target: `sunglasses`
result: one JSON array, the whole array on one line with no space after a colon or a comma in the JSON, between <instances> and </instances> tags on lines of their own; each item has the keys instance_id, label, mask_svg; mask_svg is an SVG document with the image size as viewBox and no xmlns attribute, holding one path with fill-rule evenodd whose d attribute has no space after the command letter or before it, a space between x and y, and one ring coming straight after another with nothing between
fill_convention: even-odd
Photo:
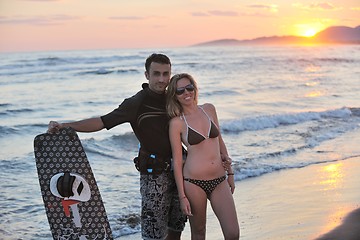
<instances>
[{"instance_id":1,"label":"sunglasses","mask_svg":"<svg viewBox=\"0 0 360 240\"><path fill-rule=\"evenodd\" d=\"M175 92L177 96L178 95L182 95L185 91L185 89L189 92L195 91L194 90L194 86L193 84L189 84L184 87L177 88Z\"/></svg>"}]
</instances>

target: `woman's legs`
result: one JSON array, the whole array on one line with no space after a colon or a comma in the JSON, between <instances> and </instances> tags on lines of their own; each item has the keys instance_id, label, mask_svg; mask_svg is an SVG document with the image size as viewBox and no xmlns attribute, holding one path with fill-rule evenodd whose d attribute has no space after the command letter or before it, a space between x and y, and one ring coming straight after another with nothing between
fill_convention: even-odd
<instances>
[{"instance_id":1,"label":"woman's legs","mask_svg":"<svg viewBox=\"0 0 360 240\"><path fill-rule=\"evenodd\" d=\"M224 235L225 240L238 240L240 236L240 232L239 227L236 210L233 197L231 192L227 181L224 181L218 185L211 194L210 198L211 206L219 221Z\"/></svg>"},{"instance_id":2,"label":"woman's legs","mask_svg":"<svg viewBox=\"0 0 360 240\"><path fill-rule=\"evenodd\" d=\"M203 189L196 185L192 183L184 181L184 187L186 195L190 203L193 216L189 216L189 219L191 231L191 240L205 240L206 230L206 214L207 202L207 198L206 194Z\"/></svg>"}]
</instances>

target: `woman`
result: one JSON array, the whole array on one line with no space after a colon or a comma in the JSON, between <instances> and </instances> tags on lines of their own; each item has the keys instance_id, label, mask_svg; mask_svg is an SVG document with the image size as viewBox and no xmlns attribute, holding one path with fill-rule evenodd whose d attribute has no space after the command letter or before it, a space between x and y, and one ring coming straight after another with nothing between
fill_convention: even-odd
<instances>
[{"instance_id":1,"label":"woman","mask_svg":"<svg viewBox=\"0 0 360 240\"><path fill-rule=\"evenodd\" d=\"M232 195L235 187L234 182L234 176L231 166L227 169L227 175L223 166L222 157L229 158L226 147L220 133L219 125L215 107L208 103L201 106L197 104L198 91L196 83L192 76L185 73L173 75L170 81L167 93L167 109L168 115L172 118L170 122L169 136L171 142L174 165L174 173L176 182L178 189L180 202L182 210L189 217L192 240L205 239L206 227L206 217L207 199L210 200L212 208L220 223L225 240L235 239L239 239L239 226L234 201ZM187 154L186 161L183 165L182 150L182 142L187 148Z\"/></svg>"}]
</instances>

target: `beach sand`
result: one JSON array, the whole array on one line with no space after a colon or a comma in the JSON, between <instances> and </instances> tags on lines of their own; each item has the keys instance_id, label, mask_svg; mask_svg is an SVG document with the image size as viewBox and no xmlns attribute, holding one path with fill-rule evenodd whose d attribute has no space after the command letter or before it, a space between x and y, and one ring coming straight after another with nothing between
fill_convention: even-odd
<instances>
[{"instance_id":1,"label":"beach sand","mask_svg":"<svg viewBox=\"0 0 360 240\"><path fill-rule=\"evenodd\" d=\"M351 240L360 239L360 179L359 175L360 163L360 156L341 161L314 165L301 168L284 170L237 182L234 195L241 232L240 240L306 240L310 239L327 240ZM218 240L223 239L220 226L209 204L208 207L207 240ZM182 238L186 240L191 238L188 222ZM141 239L139 234L124 236L118 239Z\"/></svg>"}]
</instances>

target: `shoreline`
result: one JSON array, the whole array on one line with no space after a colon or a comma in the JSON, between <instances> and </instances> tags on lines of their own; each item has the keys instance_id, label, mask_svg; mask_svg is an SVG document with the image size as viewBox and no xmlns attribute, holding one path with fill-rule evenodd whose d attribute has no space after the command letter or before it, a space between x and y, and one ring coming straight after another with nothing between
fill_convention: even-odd
<instances>
[{"instance_id":1,"label":"shoreline","mask_svg":"<svg viewBox=\"0 0 360 240\"><path fill-rule=\"evenodd\" d=\"M360 166L360 156L330 163L323 163L295 169L282 170L254 178L246 179L236 183L236 188L234 196L240 226L241 240L286 240L290 239L301 240L327 240L338 239L337 236L348 236L340 239L356 240L350 236L360 232L360 191L359 193L360 182L357 177ZM210 240L218 240L223 239L220 226L215 215L208 203L207 230L206 237ZM191 238L189 222L187 222L181 238L186 240ZM115 239L141 239L141 233L130 235L122 236ZM358 223L353 223L355 218Z\"/></svg>"}]
</instances>

